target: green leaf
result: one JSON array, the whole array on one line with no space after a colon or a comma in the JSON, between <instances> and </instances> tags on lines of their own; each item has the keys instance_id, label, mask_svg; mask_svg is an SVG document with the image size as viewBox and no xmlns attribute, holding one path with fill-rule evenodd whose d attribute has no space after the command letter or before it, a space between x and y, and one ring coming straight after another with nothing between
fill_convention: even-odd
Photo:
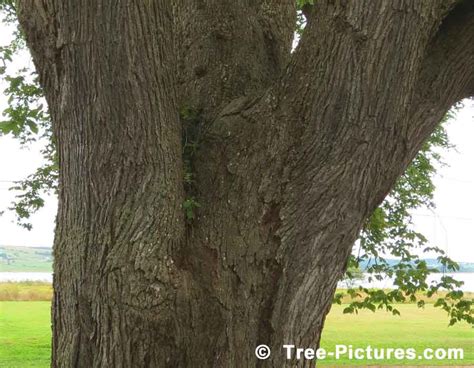
<instances>
[{"instance_id":1,"label":"green leaf","mask_svg":"<svg viewBox=\"0 0 474 368\"><path fill-rule=\"evenodd\" d=\"M343 314L349 314L354 313L354 308L350 306L345 308L344 307Z\"/></svg>"}]
</instances>

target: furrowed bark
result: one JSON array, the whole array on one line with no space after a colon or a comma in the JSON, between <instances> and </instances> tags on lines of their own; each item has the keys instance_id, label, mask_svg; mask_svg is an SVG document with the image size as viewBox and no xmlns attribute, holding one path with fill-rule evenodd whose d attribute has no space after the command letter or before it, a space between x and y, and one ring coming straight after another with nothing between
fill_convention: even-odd
<instances>
[{"instance_id":1,"label":"furrowed bark","mask_svg":"<svg viewBox=\"0 0 474 368\"><path fill-rule=\"evenodd\" d=\"M472 6L464 1L317 1L300 46L292 57L289 53L294 17L294 1L173 1L140 2L19 1L21 20L51 108L60 156L60 206L55 244L54 367L106 366L163 367L261 367L312 366L314 362L284 360L282 344L317 347L331 299L361 225L383 198L450 105L473 92ZM202 111L203 130L192 158L193 182L184 194L179 108L186 106ZM195 219L184 222L181 203L191 195L199 202ZM269 360L257 361L253 351L258 344L269 344L274 352Z\"/></svg>"},{"instance_id":2,"label":"furrowed bark","mask_svg":"<svg viewBox=\"0 0 474 368\"><path fill-rule=\"evenodd\" d=\"M420 76L418 81L410 120L418 122L417 124L410 124L410 135L418 138L409 143L410 157L414 157L421 146L424 138L431 132L442 117L442 111L447 109L462 99L474 96L474 75L473 71L474 59L474 3L469 1L458 1L450 13L444 18L430 44L420 72Z\"/></svg>"},{"instance_id":3,"label":"furrowed bark","mask_svg":"<svg viewBox=\"0 0 474 368\"><path fill-rule=\"evenodd\" d=\"M296 136L297 147L290 157L292 172L285 190L281 214L286 220L281 229L285 269L289 270L282 279L272 319L279 327L275 337L276 346L290 340L298 345L307 346L319 340L322 325L338 280L344 271L347 258L364 220L383 199L428 136L452 104L463 97L464 83L458 83L457 88L444 90L444 97L429 105L431 116L414 117L411 111L428 107L428 100L419 101L420 75L425 63L429 62L431 44L451 6L445 2L362 2L318 2L312 20L292 63L287 79L283 79L282 111L289 111L293 108L298 119L293 120L290 128ZM470 52L466 52L457 62L456 79L466 81L473 71ZM464 40L473 38L474 29L465 21L463 26ZM444 76L440 78L451 86L450 77ZM422 130L413 129L427 124L430 129ZM300 97L290 98L296 93Z\"/></svg>"},{"instance_id":4,"label":"furrowed bark","mask_svg":"<svg viewBox=\"0 0 474 368\"><path fill-rule=\"evenodd\" d=\"M191 107L197 110L202 110L207 119L214 118L223 105L236 98L261 92L279 77L289 59L296 18L295 0L259 0L255 1L241 0L228 1L210 0L191 1L185 0L175 0L175 28L178 39L179 51L179 63L178 68L180 101L181 105Z\"/></svg>"},{"instance_id":5,"label":"furrowed bark","mask_svg":"<svg viewBox=\"0 0 474 368\"><path fill-rule=\"evenodd\" d=\"M75 1L20 1L20 19L39 70L51 111L59 156L60 174L59 208L54 248L53 367L117 367L174 366L180 356L176 339L178 329L174 309L176 289L180 281L172 258L184 239L182 176L180 143L181 133L175 98L174 66L176 62L173 40L165 30L172 28L172 10L169 1L135 2Z\"/></svg>"},{"instance_id":6,"label":"furrowed bark","mask_svg":"<svg viewBox=\"0 0 474 368\"><path fill-rule=\"evenodd\" d=\"M450 105L439 101L431 116L413 120L412 111L417 106L421 71L426 63L433 39L450 8L443 2L424 4L413 2L406 10L402 4L361 2L356 4L319 2L315 15L285 78L261 97L236 100L227 107L216 120L212 130L213 142L206 143L197 165L199 195L204 204L194 233L204 230L203 239L215 233L216 240L207 243L215 258L222 260L211 283L224 294L217 293L225 320L231 321L234 331L227 325L227 347L241 334L248 340L280 347L286 342L300 346L314 346L319 340L322 327L338 279L342 276L349 253L364 220L383 199L415 153L430 131L413 131L411 127L439 121ZM282 354L275 353L273 361L261 364L270 366L282 366ZM472 69L466 57L460 78L464 79ZM229 297L225 290L240 290L242 297ZM452 105L460 96L457 92L447 91ZM216 222L213 212L229 219ZM258 218L259 233L250 224ZM253 352L248 350L246 363L251 361ZM220 240L218 234L234 234ZM244 318L253 322L246 325L242 323ZM302 367L312 362L298 362Z\"/></svg>"}]
</instances>

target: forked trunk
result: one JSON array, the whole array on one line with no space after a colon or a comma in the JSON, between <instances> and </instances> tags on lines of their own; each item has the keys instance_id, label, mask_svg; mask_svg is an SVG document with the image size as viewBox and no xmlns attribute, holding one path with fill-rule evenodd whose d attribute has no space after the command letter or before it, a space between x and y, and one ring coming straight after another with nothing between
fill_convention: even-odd
<instances>
[{"instance_id":1,"label":"forked trunk","mask_svg":"<svg viewBox=\"0 0 474 368\"><path fill-rule=\"evenodd\" d=\"M474 12L472 2L451 0L416 1L316 1L316 9L304 8L310 20L297 50L290 55L296 1L198 1L18 0L19 16L49 103L60 161L59 210L54 248L53 367L269 367L312 366L314 361L284 359L282 344L316 348L338 279L342 276L351 248L364 221L383 198L451 104L474 92ZM257 360L254 349L262 343L270 346L273 354L266 360Z\"/></svg>"}]
</instances>

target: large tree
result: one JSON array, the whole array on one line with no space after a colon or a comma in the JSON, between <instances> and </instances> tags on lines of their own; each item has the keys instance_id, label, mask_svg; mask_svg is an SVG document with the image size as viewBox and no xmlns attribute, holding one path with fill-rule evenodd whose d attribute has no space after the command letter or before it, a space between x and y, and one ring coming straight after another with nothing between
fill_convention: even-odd
<instances>
[{"instance_id":1,"label":"large tree","mask_svg":"<svg viewBox=\"0 0 474 368\"><path fill-rule=\"evenodd\" d=\"M474 2L467 0L395 0L319 1L303 8L308 23L296 51L291 53L296 17L295 0L221 1L146 0L142 1L17 0L18 15L37 68L51 114L59 159L59 208L54 249L53 367L188 367L310 366L312 361L286 362L279 348L287 342L303 347L316 345L337 284L345 270L353 243L367 218L381 202L452 104L474 94ZM275 348L269 360L258 362L253 351L261 342Z\"/></svg>"}]
</instances>

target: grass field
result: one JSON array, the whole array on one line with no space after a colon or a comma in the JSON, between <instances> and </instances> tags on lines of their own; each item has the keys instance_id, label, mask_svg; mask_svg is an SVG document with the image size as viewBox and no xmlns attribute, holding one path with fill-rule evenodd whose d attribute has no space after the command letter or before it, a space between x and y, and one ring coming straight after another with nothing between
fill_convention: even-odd
<instances>
[{"instance_id":1,"label":"grass field","mask_svg":"<svg viewBox=\"0 0 474 368\"><path fill-rule=\"evenodd\" d=\"M415 348L419 352L426 348L453 347L459 347L464 349L465 359L461 361L399 361L392 360L372 363L377 366L386 365L415 365L434 366L439 365L474 366L474 330L465 324L459 324L448 328L446 315L441 311L429 305L422 311L412 304L396 306L402 313L402 317L395 317L383 312L373 313L369 311L362 312L358 315L342 315L342 306L335 306L328 317L321 344L328 351L334 351L335 344L346 344L355 347L387 347ZM34 302L8 302L0 302L0 368L48 367L50 359L50 303L38 301ZM317 366L357 366L346 359L337 361L331 360L319 361ZM365 367L370 366L369 362L360 361L358 366Z\"/></svg>"},{"instance_id":2,"label":"grass field","mask_svg":"<svg viewBox=\"0 0 474 368\"><path fill-rule=\"evenodd\" d=\"M396 316L383 312L362 311L357 315L342 314L343 307L335 305L328 316L322 338L321 346L330 351L334 351L335 344L345 344L364 348L368 345L379 348L415 348L418 354L426 348L448 348L452 347L464 349L464 361L430 361L424 360L408 361L386 360L382 362L372 362L373 365L417 365L434 366L439 365L474 366L474 330L466 324L458 324L448 328L448 320L445 312L428 304L424 309L419 309L413 304L396 305L402 316ZM344 360L328 360L318 362L318 366L328 365L337 366L350 365L354 366L354 361ZM361 366L369 366L368 361Z\"/></svg>"},{"instance_id":3,"label":"grass field","mask_svg":"<svg viewBox=\"0 0 474 368\"><path fill-rule=\"evenodd\" d=\"M50 302L44 302L36 301L34 302L0 302L0 367L5 368L49 367L50 357L50 342L51 338L50 325Z\"/></svg>"},{"instance_id":4,"label":"grass field","mask_svg":"<svg viewBox=\"0 0 474 368\"><path fill-rule=\"evenodd\" d=\"M44 247L41 248L37 247L26 247L4 246L0 246L0 272L52 272L52 249Z\"/></svg>"}]
</instances>

